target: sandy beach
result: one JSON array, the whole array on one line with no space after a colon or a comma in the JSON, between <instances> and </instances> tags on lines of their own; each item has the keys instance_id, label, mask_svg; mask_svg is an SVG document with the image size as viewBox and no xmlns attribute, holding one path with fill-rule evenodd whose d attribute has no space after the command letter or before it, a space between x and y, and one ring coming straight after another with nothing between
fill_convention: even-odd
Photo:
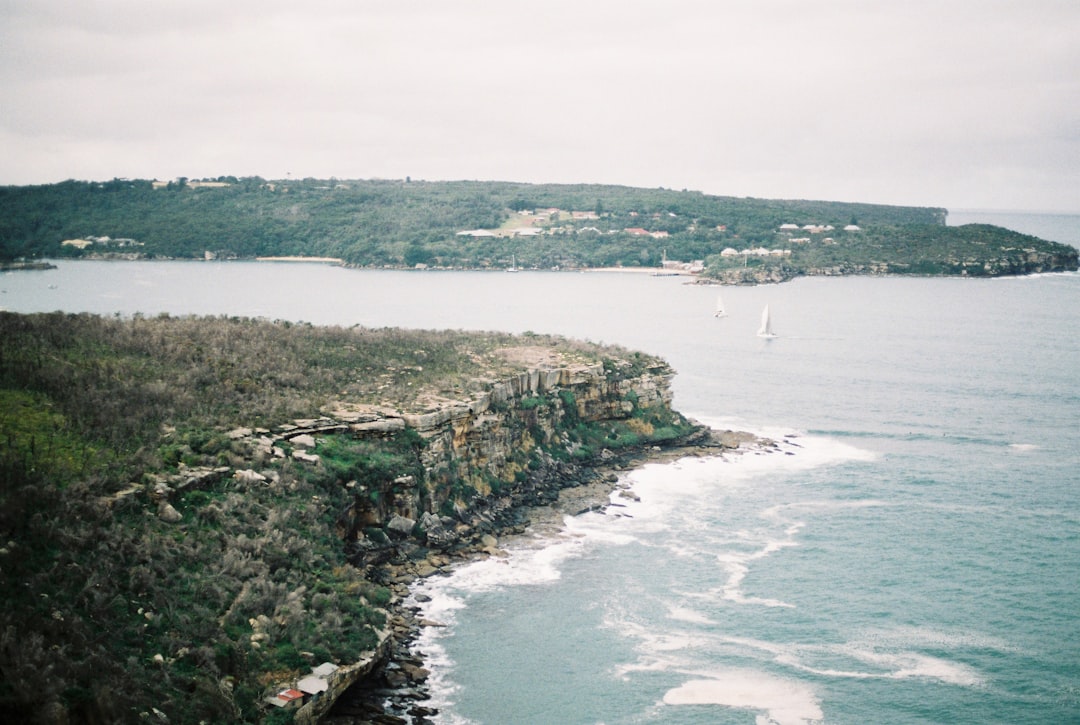
<instances>
[{"instance_id":1,"label":"sandy beach","mask_svg":"<svg viewBox=\"0 0 1080 725\"><path fill-rule=\"evenodd\" d=\"M293 256L270 256L266 257L256 257L256 261L265 262L293 262L316 263L331 263L342 264L343 260L339 258L327 257Z\"/></svg>"}]
</instances>

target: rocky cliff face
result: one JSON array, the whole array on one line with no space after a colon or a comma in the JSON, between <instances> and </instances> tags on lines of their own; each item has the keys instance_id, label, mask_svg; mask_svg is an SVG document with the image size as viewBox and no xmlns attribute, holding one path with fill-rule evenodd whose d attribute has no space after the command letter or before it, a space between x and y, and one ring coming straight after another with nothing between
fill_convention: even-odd
<instances>
[{"instance_id":1,"label":"rocky cliff face","mask_svg":"<svg viewBox=\"0 0 1080 725\"><path fill-rule=\"evenodd\" d=\"M420 412L404 412L386 407L340 402L327 408L322 419L296 421L275 431L236 429L229 437L252 450L251 458L291 458L305 465L320 466L321 442L331 435L374 442L409 439L415 464L376 479L343 482L353 493L353 505L339 516L338 528L357 566L380 564L398 555L406 543L444 550L469 543L496 525L511 520L519 506L542 502L582 477L582 470L629 450L647 445L681 442L698 428L670 409L672 369L659 359L631 356L626 359L584 364L547 360L542 365L523 365L521 373L483 383L480 391L466 400L433 402Z\"/></svg>"},{"instance_id":2,"label":"rocky cliff face","mask_svg":"<svg viewBox=\"0 0 1080 725\"><path fill-rule=\"evenodd\" d=\"M354 563L388 584L402 584L394 573L405 567L434 573L432 562L449 562L438 552L494 550L493 534L519 523L523 506L553 500L561 488L598 477L591 467L619 456L582 432L602 433L626 450L656 445L657 427L649 421L668 421L676 435L664 437L663 443L682 443L701 434L700 428L670 410L672 369L660 360L636 358L605 363L529 366L514 376L488 382L482 391L466 401L445 401L431 410L407 413L383 407L340 403L327 409L325 418L297 421L275 432L237 429L229 435L263 457L292 458L304 465L320 466L320 439L334 435L374 442L410 436L419 464L413 472L365 483L343 482L354 491L350 508L339 516L339 529ZM382 633L378 652L371 658L338 671L332 678L330 690L297 712L297 721L314 722L321 718L345 689L372 676L372 672L411 628L398 622L393 632ZM629 445L615 436L617 429L638 431L641 435ZM235 472L234 477L264 475L252 470ZM223 476L227 471L212 468L205 476Z\"/></svg>"},{"instance_id":3,"label":"rocky cliff face","mask_svg":"<svg viewBox=\"0 0 1080 725\"><path fill-rule=\"evenodd\" d=\"M485 528L482 522L501 510L505 515L521 504L539 501L548 493L573 480L572 468L614 455L608 449L583 442L574 431L647 416L676 417L683 428L691 427L670 410L672 369L660 361L612 363L529 368L511 377L489 382L487 389L466 401L443 401L435 410L409 414L381 407L336 405L324 420L306 421L263 444L280 449L285 444L293 445L292 455L317 463L317 436L341 432L360 439L377 440L410 431L422 442L417 448L423 475L411 474L357 486L353 507L340 518L341 534L355 546L357 564L378 563L404 539L413 539L429 547L446 548L464 542ZM644 421L635 427L642 432L640 443L647 443L655 427Z\"/></svg>"}]
</instances>

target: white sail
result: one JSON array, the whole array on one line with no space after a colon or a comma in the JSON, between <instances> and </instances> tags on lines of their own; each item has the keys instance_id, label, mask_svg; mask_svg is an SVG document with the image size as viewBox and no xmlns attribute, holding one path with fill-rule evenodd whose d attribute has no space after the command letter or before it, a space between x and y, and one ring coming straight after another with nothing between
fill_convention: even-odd
<instances>
[{"instance_id":1,"label":"white sail","mask_svg":"<svg viewBox=\"0 0 1080 725\"><path fill-rule=\"evenodd\" d=\"M716 303L716 309L714 315L716 317L725 317L727 314L722 298L718 295Z\"/></svg>"},{"instance_id":2,"label":"white sail","mask_svg":"<svg viewBox=\"0 0 1080 725\"><path fill-rule=\"evenodd\" d=\"M765 338L769 338L776 337L772 330L769 305L767 303L763 310L761 321L761 325L758 331L757 336Z\"/></svg>"}]
</instances>

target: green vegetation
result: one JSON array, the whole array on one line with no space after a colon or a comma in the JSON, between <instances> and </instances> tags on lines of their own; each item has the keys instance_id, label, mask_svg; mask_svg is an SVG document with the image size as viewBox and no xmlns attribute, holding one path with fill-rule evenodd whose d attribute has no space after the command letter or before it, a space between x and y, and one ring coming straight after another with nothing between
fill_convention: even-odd
<instances>
[{"instance_id":1,"label":"green vegetation","mask_svg":"<svg viewBox=\"0 0 1080 725\"><path fill-rule=\"evenodd\" d=\"M375 440L328 432L316 441L317 464L258 451L230 432L240 425L276 430L298 418L318 419L328 406L374 404L424 412L435 401L480 390L478 379L511 375L538 354L622 371L660 367L661 361L622 350L544 336L330 328L234 318L105 318L82 314L0 314L0 544L0 706L12 721L128 722L159 709L173 722L256 722L266 691L325 660L348 664L373 648L390 594L349 563L351 536L361 526L371 542L387 544L385 530L353 517L381 506L426 479L423 439L412 429L385 432ZM533 445L522 445L499 474L487 468L452 469L430 486L465 502L523 481L539 464L539 443L566 459L668 438L693 427L665 407L640 408L635 395L626 395L631 417L611 423L585 425L573 394L565 390L527 398L508 423ZM564 407L553 437L540 432L536 415Z\"/></svg>"},{"instance_id":2,"label":"green vegetation","mask_svg":"<svg viewBox=\"0 0 1080 725\"><path fill-rule=\"evenodd\" d=\"M896 263L898 272L947 273L955 269L951 252L961 252L979 263L1001 256L999 250L1017 247L1045 254L1064 254L1075 269L1077 253L1072 248L993 228L945 228L945 209L799 200L775 200L714 196L696 192L600 185L539 185L503 182L445 182L313 179L272 181L256 178L221 177L212 183L183 181L155 187L151 181L115 179L104 183L73 181L32 187L0 187L0 260L93 256L201 258L208 252L220 258L297 255L339 258L352 265L377 267L498 268L511 265L543 269L616 266L657 267L665 259L677 261L708 260L709 271L717 277L737 261L718 256L723 249L790 248L793 233L782 225L831 227L838 230L857 222L863 234L815 233L811 245L786 260L756 259L754 264L785 268L791 274L840 265L865 272L879 262ZM85 246L62 245L65 240L85 240ZM462 233L476 230L495 230L477 237ZM837 245L817 242L832 235Z\"/></svg>"},{"instance_id":3,"label":"green vegetation","mask_svg":"<svg viewBox=\"0 0 1080 725\"><path fill-rule=\"evenodd\" d=\"M693 430L694 426L680 415L666 408L655 407L644 409L635 407L632 416L624 420L612 420L600 425L586 425L578 423L570 430L570 438L576 445L572 454L579 458L592 458L605 449L614 452L646 444L661 444L683 437Z\"/></svg>"},{"instance_id":4,"label":"green vegetation","mask_svg":"<svg viewBox=\"0 0 1080 725\"><path fill-rule=\"evenodd\" d=\"M830 231L828 236L820 232L794 238L781 239L779 248L789 250L790 254L784 256L734 255L730 256L712 255L707 260L706 275L730 282L785 279L804 274L897 274L994 276L1077 269L1077 251L1068 245L1058 244L990 225L971 224L958 227L945 227L934 225L906 225L899 227L872 227L849 231Z\"/></svg>"}]
</instances>

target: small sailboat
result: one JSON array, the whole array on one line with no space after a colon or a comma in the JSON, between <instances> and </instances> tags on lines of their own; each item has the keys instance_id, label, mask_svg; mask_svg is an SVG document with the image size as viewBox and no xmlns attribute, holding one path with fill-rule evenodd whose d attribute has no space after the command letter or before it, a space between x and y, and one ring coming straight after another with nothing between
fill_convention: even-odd
<instances>
[{"instance_id":1,"label":"small sailboat","mask_svg":"<svg viewBox=\"0 0 1080 725\"><path fill-rule=\"evenodd\" d=\"M727 314L722 297L718 295L716 303L716 307L714 317L726 317Z\"/></svg>"},{"instance_id":2,"label":"small sailboat","mask_svg":"<svg viewBox=\"0 0 1080 725\"><path fill-rule=\"evenodd\" d=\"M757 333L757 336L768 339L776 337L772 330L770 311L769 305L767 303L763 310L761 321L761 325Z\"/></svg>"},{"instance_id":3,"label":"small sailboat","mask_svg":"<svg viewBox=\"0 0 1080 725\"><path fill-rule=\"evenodd\" d=\"M516 265L516 255L512 255L512 262L510 267L505 271L515 273L519 271Z\"/></svg>"}]
</instances>

